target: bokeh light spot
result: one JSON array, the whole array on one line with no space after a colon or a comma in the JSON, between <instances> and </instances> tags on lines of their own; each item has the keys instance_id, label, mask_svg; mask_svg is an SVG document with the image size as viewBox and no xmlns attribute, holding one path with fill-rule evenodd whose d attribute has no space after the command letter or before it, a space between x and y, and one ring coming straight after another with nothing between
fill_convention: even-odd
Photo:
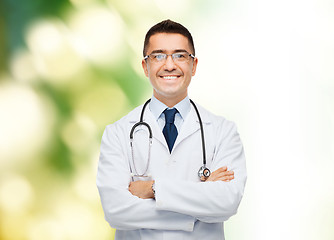
<instances>
[{"instance_id":1,"label":"bokeh light spot","mask_svg":"<svg viewBox=\"0 0 334 240\"><path fill-rule=\"evenodd\" d=\"M53 240L60 240L65 239L65 235L59 222L49 217L35 217L34 219L30 220L28 232L27 234L28 240L46 240L44 239Z\"/></svg>"},{"instance_id":2,"label":"bokeh light spot","mask_svg":"<svg viewBox=\"0 0 334 240\"><path fill-rule=\"evenodd\" d=\"M34 63L38 72L40 75L54 84L60 84L70 80L83 69L84 65L83 57L77 52L77 48L76 46L77 42L63 22L56 19L44 20L37 22L30 27L26 36L28 45L34 57Z\"/></svg>"},{"instance_id":3,"label":"bokeh light spot","mask_svg":"<svg viewBox=\"0 0 334 240\"><path fill-rule=\"evenodd\" d=\"M0 185L0 208L5 212L13 214L14 213L21 213L27 210L32 203L34 198L33 190L30 184L26 179L21 176L15 175L5 177L7 178L3 180Z\"/></svg>"},{"instance_id":4,"label":"bokeh light spot","mask_svg":"<svg viewBox=\"0 0 334 240\"><path fill-rule=\"evenodd\" d=\"M96 125L94 123L90 118L83 114L76 112L72 118L66 123L62 130L61 135L63 140L70 148L74 152L86 152L90 150L93 145L92 144L94 141L97 131Z\"/></svg>"},{"instance_id":5,"label":"bokeh light spot","mask_svg":"<svg viewBox=\"0 0 334 240\"><path fill-rule=\"evenodd\" d=\"M31 82L36 81L38 74L36 70L36 68L34 64L34 60L32 54L26 50L18 50L14 55L11 60L11 66L10 64L11 72L12 74L15 79L24 82Z\"/></svg>"},{"instance_id":6,"label":"bokeh light spot","mask_svg":"<svg viewBox=\"0 0 334 240\"><path fill-rule=\"evenodd\" d=\"M30 159L29 157L38 152L44 144L51 132L49 131L53 120L46 108L46 105L42 98L34 91L30 88L24 85L9 83L5 83L0 86L0 110L1 114L0 123L0 173L3 166L10 166L21 163Z\"/></svg>"},{"instance_id":7,"label":"bokeh light spot","mask_svg":"<svg viewBox=\"0 0 334 240\"><path fill-rule=\"evenodd\" d=\"M90 118L98 127L103 129L107 125L118 119L121 114L127 111L127 100L125 95L118 85L111 83L108 84L96 84L87 90L80 98L76 99L74 104L76 109Z\"/></svg>"},{"instance_id":8,"label":"bokeh light spot","mask_svg":"<svg viewBox=\"0 0 334 240\"><path fill-rule=\"evenodd\" d=\"M122 53L120 51L120 46L122 38L122 22L118 16L106 7L98 6L90 6L73 15L70 21L70 25L73 33L80 43L79 51L86 56L93 62L97 64L104 65L111 64L113 60L117 60L117 56Z\"/></svg>"}]
</instances>

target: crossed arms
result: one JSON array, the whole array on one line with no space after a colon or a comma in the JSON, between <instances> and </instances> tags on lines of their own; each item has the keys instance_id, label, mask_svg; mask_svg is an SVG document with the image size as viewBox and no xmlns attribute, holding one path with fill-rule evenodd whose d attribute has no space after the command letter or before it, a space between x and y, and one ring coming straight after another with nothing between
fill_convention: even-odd
<instances>
[{"instance_id":1,"label":"crossed arms","mask_svg":"<svg viewBox=\"0 0 334 240\"><path fill-rule=\"evenodd\" d=\"M153 182L154 184L154 180L150 180L152 181L135 181L130 183L129 188L128 188L131 194L138 197L142 199L145 199L154 198L154 194L152 188ZM228 182L234 179L234 172L232 171L228 171L226 166L224 166L211 173L210 177L206 180L207 182L212 181L223 181Z\"/></svg>"}]
</instances>

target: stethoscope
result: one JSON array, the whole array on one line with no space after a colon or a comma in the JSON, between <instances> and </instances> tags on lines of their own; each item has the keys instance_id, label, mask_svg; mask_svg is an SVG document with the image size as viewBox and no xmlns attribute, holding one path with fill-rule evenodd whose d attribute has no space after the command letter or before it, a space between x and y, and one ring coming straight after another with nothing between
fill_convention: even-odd
<instances>
[{"instance_id":1,"label":"stethoscope","mask_svg":"<svg viewBox=\"0 0 334 240\"><path fill-rule=\"evenodd\" d=\"M130 144L131 148L132 162L134 169L135 173L131 173L132 177L150 177L147 173L150 162L150 157L152 141L152 132L151 128L148 123L144 122L143 119L144 112L147 105L151 100L152 99L148 99L144 104L141 112L140 121L133 125L133 126L130 132ZM137 171L134 159L133 144L134 139L133 136L134 132L137 127L142 125L146 127L148 129L149 133L149 141L148 156L148 160L145 169L144 173L140 174ZM206 167L206 155L205 146L204 133L202 121L198 110L194 102L190 99L190 101L194 108L196 112L199 121L201 133L202 146L203 160L203 164L200 168L198 172L198 175L201 181L205 181L210 175L211 174L210 170Z\"/></svg>"}]
</instances>

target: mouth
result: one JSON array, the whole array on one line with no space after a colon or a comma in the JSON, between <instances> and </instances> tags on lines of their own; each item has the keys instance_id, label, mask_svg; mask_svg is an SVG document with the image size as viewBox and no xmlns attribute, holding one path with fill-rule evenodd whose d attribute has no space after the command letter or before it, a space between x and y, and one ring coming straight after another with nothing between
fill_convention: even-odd
<instances>
[{"instance_id":1,"label":"mouth","mask_svg":"<svg viewBox=\"0 0 334 240\"><path fill-rule=\"evenodd\" d=\"M180 77L180 75L163 75L165 76L160 76L160 78L162 78L166 80L174 80Z\"/></svg>"}]
</instances>

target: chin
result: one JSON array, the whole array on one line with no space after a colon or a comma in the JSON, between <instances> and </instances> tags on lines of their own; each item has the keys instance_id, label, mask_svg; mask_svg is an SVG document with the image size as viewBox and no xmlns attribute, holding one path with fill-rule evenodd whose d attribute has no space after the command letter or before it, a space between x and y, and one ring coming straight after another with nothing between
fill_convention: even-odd
<instances>
[{"instance_id":1,"label":"chin","mask_svg":"<svg viewBox=\"0 0 334 240\"><path fill-rule=\"evenodd\" d=\"M169 88L168 90L168 88L164 88L164 90L160 92L162 93L166 96L178 96L180 94L178 90L177 92L177 89L173 89Z\"/></svg>"}]
</instances>

